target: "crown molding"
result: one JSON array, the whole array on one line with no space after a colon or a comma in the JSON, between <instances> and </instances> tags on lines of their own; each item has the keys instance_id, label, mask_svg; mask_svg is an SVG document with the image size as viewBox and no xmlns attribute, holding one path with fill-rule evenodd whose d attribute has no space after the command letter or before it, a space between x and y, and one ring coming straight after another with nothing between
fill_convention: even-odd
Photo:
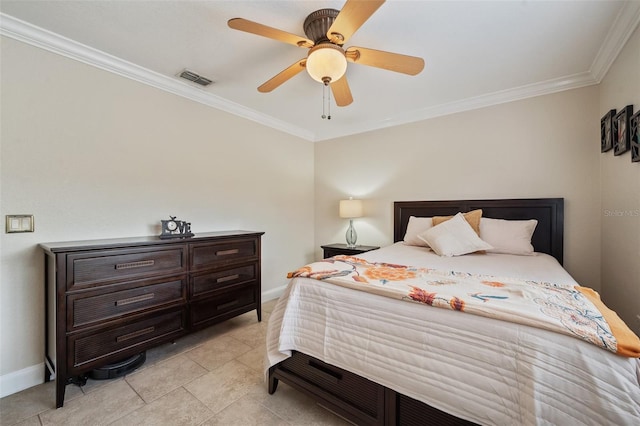
<instances>
[{"instance_id":1,"label":"crown molding","mask_svg":"<svg viewBox=\"0 0 640 426\"><path fill-rule=\"evenodd\" d=\"M250 120L312 142L336 138L395 126L524 99L592 85L599 84L629 38L640 22L640 1L625 2L598 52L589 71L573 75L522 86L413 111L378 121L365 123L350 128L346 133L334 134L330 131L320 135L220 97L180 81L176 78L163 75L95 49L0 12L0 34L78 61L116 74L159 89Z\"/></svg>"},{"instance_id":2,"label":"crown molding","mask_svg":"<svg viewBox=\"0 0 640 426\"><path fill-rule=\"evenodd\" d=\"M350 132L337 135L324 134L315 141L331 139L410 123L438 117L524 99L592 85L600 83L626 43L640 23L640 1L626 1L617 16L594 60L589 71L568 76L504 90L458 101L417 110L397 116L351 128Z\"/></svg>"},{"instance_id":3,"label":"crown molding","mask_svg":"<svg viewBox=\"0 0 640 426\"><path fill-rule=\"evenodd\" d=\"M316 141L325 140L406 124L443 116L492 106L530 98L593 85L598 83L589 72L584 72L575 75L559 78L508 89L462 100L420 109L374 122L367 123L359 128L352 128L348 134L332 135L323 135L322 139Z\"/></svg>"},{"instance_id":4,"label":"crown molding","mask_svg":"<svg viewBox=\"0 0 640 426\"><path fill-rule=\"evenodd\" d=\"M75 41L0 12L0 34L31 45L101 69L194 101L256 122L261 124L310 141L314 140L314 134L304 129L243 106L182 82L173 77L168 77Z\"/></svg>"},{"instance_id":5,"label":"crown molding","mask_svg":"<svg viewBox=\"0 0 640 426\"><path fill-rule=\"evenodd\" d=\"M640 1L626 1L617 16L597 54L591 66L590 71L597 83L600 83L626 43L640 23Z\"/></svg>"}]
</instances>

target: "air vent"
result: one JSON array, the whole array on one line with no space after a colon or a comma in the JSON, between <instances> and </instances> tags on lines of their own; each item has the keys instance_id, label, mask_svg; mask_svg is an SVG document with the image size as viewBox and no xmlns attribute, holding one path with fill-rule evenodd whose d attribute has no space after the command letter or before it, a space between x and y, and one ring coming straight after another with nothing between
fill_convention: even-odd
<instances>
[{"instance_id":1,"label":"air vent","mask_svg":"<svg viewBox=\"0 0 640 426\"><path fill-rule=\"evenodd\" d=\"M206 86L210 85L213 81L194 72L186 69L180 73L179 76L180 77L200 85L202 86Z\"/></svg>"}]
</instances>

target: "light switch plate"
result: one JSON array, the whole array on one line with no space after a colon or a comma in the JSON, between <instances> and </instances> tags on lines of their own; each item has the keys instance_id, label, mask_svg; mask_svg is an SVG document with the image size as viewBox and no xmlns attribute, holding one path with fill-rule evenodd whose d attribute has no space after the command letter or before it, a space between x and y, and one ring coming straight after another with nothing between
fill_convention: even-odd
<instances>
[{"instance_id":1,"label":"light switch plate","mask_svg":"<svg viewBox=\"0 0 640 426\"><path fill-rule=\"evenodd\" d=\"M6 233L13 233L34 232L34 215L6 215Z\"/></svg>"}]
</instances>

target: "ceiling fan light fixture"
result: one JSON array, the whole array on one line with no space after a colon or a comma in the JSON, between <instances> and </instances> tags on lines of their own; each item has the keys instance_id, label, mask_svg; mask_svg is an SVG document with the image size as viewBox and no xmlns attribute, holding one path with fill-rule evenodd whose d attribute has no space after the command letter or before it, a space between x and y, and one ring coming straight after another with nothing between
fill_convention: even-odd
<instances>
[{"instance_id":1,"label":"ceiling fan light fixture","mask_svg":"<svg viewBox=\"0 0 640 426\"><path fill-rule=\"evenodd\" d=\"M344 50L340 46L330 43L322 43L310 49L306 63L306 69L309 75L316 81L326 84L339 80L345 74L347 67L347 61Z\"/></svg>"}]
</instances>

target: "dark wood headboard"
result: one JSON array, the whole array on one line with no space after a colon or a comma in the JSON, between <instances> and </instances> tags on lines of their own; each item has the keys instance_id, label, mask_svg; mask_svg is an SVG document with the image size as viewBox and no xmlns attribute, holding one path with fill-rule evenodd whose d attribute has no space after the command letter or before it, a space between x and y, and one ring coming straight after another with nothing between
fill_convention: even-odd
<instances>
[{"instance_id":1,"label":"dark wood headboard","mask_svg":"<svg viewBox=\"0 0 640 426\"><path fill-rule=\"evenodd\" d=\"M483 209L483 217L512 220L521 220L534 219L538 221L532 240L535 251L550 254L563 264L563 242L564 198L544 198L542 199L510 199L476 200L419 201L406 201L394 202L394 242L403 241L410 216L423 217L454 215L458 212L466 212L478 209Z\"/></svg>"}]
</instances>

